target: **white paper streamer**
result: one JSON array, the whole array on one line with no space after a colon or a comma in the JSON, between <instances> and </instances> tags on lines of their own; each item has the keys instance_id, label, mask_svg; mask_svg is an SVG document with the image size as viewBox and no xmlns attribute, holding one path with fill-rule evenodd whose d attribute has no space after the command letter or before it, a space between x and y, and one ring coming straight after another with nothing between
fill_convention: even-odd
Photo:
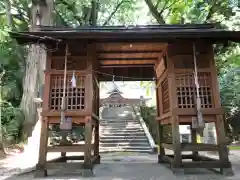
<instances>
[{"instance_id":1,"label":"white paper streamer","mask_svg":"<svg viewBox=\"0 0 240 180\"><path fill-rule=\"evenodd\" d=\"M72 88L76 88L76 81L75 72L74 70L71 81L72 83Z\"/></svg>"}]
</instances>

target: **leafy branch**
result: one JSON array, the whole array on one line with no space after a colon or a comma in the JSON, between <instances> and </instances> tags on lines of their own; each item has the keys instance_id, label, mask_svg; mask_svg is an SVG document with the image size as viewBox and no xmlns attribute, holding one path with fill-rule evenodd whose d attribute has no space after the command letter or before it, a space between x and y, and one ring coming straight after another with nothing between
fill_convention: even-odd
<instances>
[{"instance_id":1,"label":"leafy branch","mask_svg":"<svg viewBox=\"0 0 240 180\"><path fill-rule=\"evenodd\" d=\"M115 14L121 6L122 5L125 3L129 2L131 1L123 0L121 2L117 4L114 10L113 12L112 10L112 12L107 19L103 24L103 26L107 25L111 19Z\"/></svg>"}]
</instances>

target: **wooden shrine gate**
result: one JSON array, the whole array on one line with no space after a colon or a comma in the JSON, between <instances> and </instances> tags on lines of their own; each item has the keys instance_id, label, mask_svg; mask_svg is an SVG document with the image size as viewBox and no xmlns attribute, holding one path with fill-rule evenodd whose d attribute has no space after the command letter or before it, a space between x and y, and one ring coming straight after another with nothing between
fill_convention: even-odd
<instances>
[{"instance_id":1,"label":"wooden shrine gate","mask_svg":"<svg viewBox=\"0 0 240 180\"><path fill-rule=\"evenodd\" d=\"M40 27L39 32L32 32L10 33L20 43L40 42L53 49L58 44L56 52L48 51L45 76L42 118L41 139L39 155L39 161L37 165L37 176L45 176L48 168L61 166L63 163L73 168L82 168L92 173L93 164L100 163L99 148L99 81L108 81L113 79L105 74L116 75L116 80L130 80L134 78L138 80L156 80L157 108L157 115L156 119L159 123L160 149L158 159L159 163L164 162L170 163L173 170L175 171L181 168L220 168L222 172L232 169L229 161L223 121L223 111L221 107L215 62L212 43L230 40L236 41L240 40L240 33L217 29L212 25L165 25L163 26L131 27L108 27L78 28L74 29L68 28ZM65 120L70 118L70 126L85 126L85 144L75 144L65 140L54 146L48 146L49 125L62 123L62 111ZM217 145L196 143L196 133L204 129L204 123L214 122L216 126L218 139ZM192 125L192 142L187 144L180 142L179 127L182 123ZM215 160L199 155L198 151L219 151L219 160ZM47 152L61 152L62 158L50 161L46 161ZM67 157L65 152L84 152L84 156L74 157ZM170 126L172 130L172 137L167 137L163 134L165 126ZM166 155L164 149L170 149L174 151L174 156ZM192 155L182 155L182 151L192 151ZM67 160L78 160L83 162L68 163ZM184 159L193 159L189 162L185 162ZM63 138L66 132L62 131ZM73 76L75 83L73 87Z\"/></svg>"}]
</instances>

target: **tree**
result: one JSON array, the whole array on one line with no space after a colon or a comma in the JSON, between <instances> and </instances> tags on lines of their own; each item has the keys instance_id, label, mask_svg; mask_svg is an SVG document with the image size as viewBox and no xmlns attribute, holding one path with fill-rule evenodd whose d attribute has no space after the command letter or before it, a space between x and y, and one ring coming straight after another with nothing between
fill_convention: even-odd
<instances>
[{"instance_id":1,"label":"tree","mask_svg":"<svg viewBox=\"0 0 240 180\"><path fill-rule=\"evenodd\" d=\"M0 158L5 157L5 153L4 149L3 140L2 125L1 118L2 120L2 105L1 100L2 102L2 95L1 97L2 93L2 85L1 87L3 77L5 73L4 70L0 75Z\"/></svg>"},{"instance_id":2,"label":"tree","mask_svg":"<svg viewBox=\"0 0 240 180\"><path fill-rule=\"evenodd\" d=\"M26 59L25 76L23 82L23 94L21 104L21 109L23 110L25 117L24 130L28 135L32 132L32 128L36 121L36 105L33 100L38 96L39 91L42 87L44 83L44 75L43 73L45 68L46 60L46 52L43 45L37 45L30 45L28 56ZM54 1L52 0L40 1L34 0L32 6L32 13L31 17L32 17L30 25L30 30L35 31L38 25L51 26L53 25L54 17L53 13L54 11Z\"/></svg>"},{"instance_id":3,"label":"tree","mask_svg":"<svg viewBox=\"0 0 240 180\"><path fill-rule=\"evenodd\" d=\"M232 14L232 8L234 4L230 5L228 0L206 0L208 1L198 0L193 1L191 0L145 0L145 2L148 7L150 12L153 16L158 24L166 24L164 23L173 24L198 23L215 22L216 22L216 16L219 17L229 18Z\"/></svg>"}]
</instances>

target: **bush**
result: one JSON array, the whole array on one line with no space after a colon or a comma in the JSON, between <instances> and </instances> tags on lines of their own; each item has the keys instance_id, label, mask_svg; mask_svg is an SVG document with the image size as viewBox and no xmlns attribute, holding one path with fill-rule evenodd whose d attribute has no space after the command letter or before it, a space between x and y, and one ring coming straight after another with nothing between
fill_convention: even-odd
<instances>
[{"instance_id":1,"label":"bush","mask_svg":"<svg viewBox=\"0 0 240 180\"><path fill-rule=\"evenodd\" d=\"M146 124L149 130L149 131L153 138L156 144L157 142L158 144L158 124L156 120L155 121L156 112L156 108L154 107L141 106L140 108L140 112L142 117Z\"/></svg>"},{"instance_id":2,"label":"bush","mask_svg":"<svg viewBox=\"0 0 240 180\"><path fill-rule=\"evenodd\" d=\"M159 124L158 123L155 119L156 115L156 109L157 108L153 107L142 106L141 109L141 115L149 129L150 133L152 136L156 144L158 144L159 137L158 132L158 128ZM163 128L163 138L165 143L170 143L172 142L172 138L171 127L170 125L164 125Z\"/></svg>"},{"instance_id":3,"label":"bush","mask_svg":"<svg viewBox=\"0 0 240 180\"><path fill-rule=\"evenodd\" d=\"M24 116L22 112L19 108L13 107L10 103L4 102L1 103L2 115L1 119L2 127L3 139L6 144L12 144L20 142L22 140L22 136L21 132L24 120Z\"/></svg>"}]
</instances>

